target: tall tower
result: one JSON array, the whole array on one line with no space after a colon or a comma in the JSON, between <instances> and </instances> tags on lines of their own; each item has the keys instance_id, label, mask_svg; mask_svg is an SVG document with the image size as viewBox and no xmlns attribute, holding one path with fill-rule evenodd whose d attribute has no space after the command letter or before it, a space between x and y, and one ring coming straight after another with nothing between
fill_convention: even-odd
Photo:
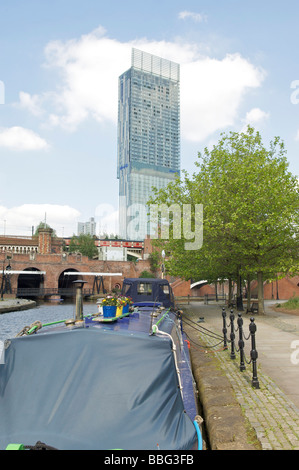
<instances>
[{"instance_id":1,"label":"tall tower","mask_svg":"<svg viewBox=\"0 0 299 470\"><path fill-rule=\"evenodd\" d=\"M153 187L161 189L171 182L180 171L180 65L170 61L133 48L131 67L119 77L118 119L118 157L117 176L119 180L119 210L120 214L119 223L121 237L127 239L144 239L149 232L146 205Z\"/></svg>"}]
</instances>

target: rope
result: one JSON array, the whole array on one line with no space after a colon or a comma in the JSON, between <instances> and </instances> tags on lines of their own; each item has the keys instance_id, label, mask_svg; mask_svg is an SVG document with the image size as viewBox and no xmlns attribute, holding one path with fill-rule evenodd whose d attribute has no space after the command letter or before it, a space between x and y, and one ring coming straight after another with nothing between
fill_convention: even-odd
<instances>
[{"instance_id":1,"label":"rope","mask_svg":"<svg viewBox=\"0 0 299 470\"><path fill-rule=\"evenodd\" d=\"M186 336L187 336L192 347L193 348L199 351L203 352L207 352L208 349L212 349L217 347L220 344L224 342L222 341L214 345L210 346L208 346L204 344L200 344L190 338L186 332L184 332ZM220 351L224 350L223 346L222 348L211 351L212 352ZM193 345L195 345L202 349L199 349L197 348Z\"/></svg>"},{"instance_id":2,"label":"rope","mask_svg":"<svg viewBox=\"0 0 299 470\"><path fill-rule=\"evenodd\" d=\"M186 332L184 329L185 334L189 340L192 345L194 344L203 349L201 349L201 351L205 351L208 349L212 349L217 347L222 343L224 342L223 338L219 335L199 325L193 321L189 318L188 319L184 317L183 320L186 324L195 330L210 337L214 339L218 339L221 340L217 343L211 346L204 345L198 343L192 339L190 337ZM223 349L222 347L221 350Z\"/></svg>"},{"instance_id":3,"label":"rope","mask_svg":"<svg viewBox=\"0 0 299 470\"><path fill-rule=\"evenodd\" d=\"M42 328L43 324L39 321L34 321L30 326L26 326L22 328L18 334L17 333L16 337L19 337L32 334L33 333Z\"/></svg>"},{"instance_id":4,"label":"rope","mask_svg":"<svg viewBox=\"0 0 299 470\"><path fill-rule=\"evenodd\" d=\"M202 330L206 331L210 333L211 334L207 336L211 336L218 339L222 339L222 336L200 325L189 318L185 317L183 318L183 322L187 320L191 323L186 323L192 327L192 325L191 324L195 325L196 327L199 331Z\"/></svg>"},{"instance_id":5,"label":"rope","mask_svg":"<svg viewBox=\"0 0 299 470\"><path fill-rule=\"evenodd\" d=\"M59 450L55 448L44 443L40 441L37 441L35 445L31 446L29 445L23 445L24 449L29 450Z\"/></svg>"}]
</instances>

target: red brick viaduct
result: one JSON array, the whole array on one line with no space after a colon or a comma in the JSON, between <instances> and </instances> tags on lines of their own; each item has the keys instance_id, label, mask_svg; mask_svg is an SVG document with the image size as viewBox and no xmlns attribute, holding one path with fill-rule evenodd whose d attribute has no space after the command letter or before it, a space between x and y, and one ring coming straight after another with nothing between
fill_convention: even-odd
<instances>
[{"instance_id":1,"label":"red brick viaduct","mask_svg":"<svg viewBox=\"0 0 299 470\"><path fill-rule=\"evenodd\" d=\"M8 267L12 271L36 271L42 273L38 275L26 275L17 273L9 275L12 292L16 292L18 287L37 287L45 289L71 288L73 280L80 279L86 281L84 288L99 294L100 289L99 280L95 275L87 275L87 273L107 273L103 278L105 290L110 291L116 286L121 286L124 277L138 277L145 270L150 271L150 261L141 259L137 262L123 261L106 261L95 259L91 259L78 253L69 253L62 250L62 240L51 237L51 229L41 229L38 238L34 237L22 238L17 241L17 246L12 247L13 242L16 246L16 238L7 239L2 238L0 245L0 273ZM264 299L284 300L299 294L299 275L292 278L287 277L270 283L264 282ZM191 282L178 279L171 279L175 296L198 296L202 297L206 294L215 294L215 286L204 283L194 288L190 288ZM86 275L70 276L65 276L64 272L71 272L86 273ZM218 286L218 293L227 293L227 285ZM253 282L251 289L254 296L257 284ZM151 248L150 242L144 250L150 254ZM122 273L116 276L109 276L108 273Z\"/></svg>"},{"instance_id":2,"label":"red brick viaduct","mask_svg":"<svg viewBox=\"0 0 299 470\"><path fill-rule=\"evenodd\" d=\"M30 287L39 287L47 290L61 288L68 288L72 287L72 282L77 279L85 280L84 289L94 289L96 294L100 289L99 278L95 286L95 275L87 275L89 273L107 273L103 278L105 290L110 291L117 285L121 287L124 277L139 277L140 273L145 270L149 270L149 261L145 260L138 260L138 262L106 261L95 259L91 259L78 253L69 253L61 250L61 243L51 237L51 231L44 229L39 232L38 242L29 239L20 241L18 252L11 249L0 252L0 271L11 272L10 279L10 287L14 293L17 288ZM42 274L36 275L13 273L17 271L36 271ZM86 273L86 275L71 276L66 276L64 272L71 272ZM23 248L24 242L27 248L26 253L21 253L21 245ZM120 273L120 276L109 276L108 273ZM33 242L36 245L33 250Z\"/></svg>"}]
</instances>

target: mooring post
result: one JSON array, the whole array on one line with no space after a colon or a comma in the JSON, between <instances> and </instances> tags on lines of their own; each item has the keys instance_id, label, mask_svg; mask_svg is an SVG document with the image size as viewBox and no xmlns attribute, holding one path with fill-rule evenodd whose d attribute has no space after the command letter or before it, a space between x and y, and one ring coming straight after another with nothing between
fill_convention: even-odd
<instances>
[{"instance_id":1,"label":"mooring post","mask_svg":"<svg viewBox=\"0 0 299 470\"><path fill-rule=\"evenodd\" d=\"M235 338L234 327L234 319L235 317L233 313L233 310L231 310L230 319L230 323L231 331L230 335L231 345L231 356L230 354L231 359L235 359L236 355L235 357L234 342Z\"/></svg>"},{"instance_id":2,"label":"mooring post","mask_svg":"<svg viewBox=\"0 0 299 470\"><path fill-rule=\"evenodd\" d=\"M224 306L222 309L223 326L222 333L223 331L224 345L223 347L225 351L227 348L227 335L226 318L226 311Z\"/></svg>"},{"instance_id":3,"label":"mooring post","mask_svg":"<svg viewBox=\"0 0 299 470\"><path fill-rule=\"evenodd\" d=\"M246 369L244 359L244 349L243 330L243 321L242 314L240 313L238 313L238 319L237 321L239 333L239 340L238 344L240 353L240 371L244 371Z\"/></svg>"},{"instance_id":4,"label":"mooring post","mask_svg":"<svg viewBox=\"0 0 299 470\"><path fill-rule=\"evenodd\" d=\"M82 321L83 319L83 298L82 294L83 286L86 281L78 280L74 281L73 282L73 283L76 287L76 317L75 315L76 321Z\"/></svg>"},{"instance_id":5,"label":"mooring post","mask_svg":"<svg viewBox=\"0 0 299 470\"><path fill-rule=\"evenodd\" d=\"M258 353L256 349L255 334L257 329L253 316L252 318L251 316L250 321L249 329L251 337L251 350L250 354L252 362L252 373L253 371L252 380L252 385L254 388L259 389L259 383L257 375L257 363Z\"/></svg>"}]
</instances>

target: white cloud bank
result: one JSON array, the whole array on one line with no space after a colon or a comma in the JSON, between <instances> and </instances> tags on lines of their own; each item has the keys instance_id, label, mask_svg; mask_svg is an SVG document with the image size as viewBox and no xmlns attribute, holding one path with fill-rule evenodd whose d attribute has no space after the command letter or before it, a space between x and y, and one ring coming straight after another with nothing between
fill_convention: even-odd
<instances>
[{"instance_id":1,"label":"white cloud bank","mask_svg":"<svg viewBox=\"0 0 299 470\"><path fill-rule=\"evenodd\" d=\"M55 68L59 71L60 83L56 90L32 96L24 92L20 96L22 107L36 114L42 114L42 107L47 110L47 124L60 127L74 132L80 124L91 118L101 123L111 123L115 125L117 121L118 77L131 66L131 48L135 47L158 56L177 62L181 65L181 126L182 138L199 143L219 130L232 125L239 119L239 108L244 98L249 91L261 86L265 76L265 72L238 54L228 54L220 60L200 53L200 45L179 41L152 41L145 39L123 42L109 38L103 28L99 28L79 38L66 41L52 41L45 47L46 68Z\"/></svg>"},{"instance_id":2,"label":"white cloud bank","mask_svg":"<svg viewBox=\"0 0 299 470\"><path fill-rule=\"evenodd\" d=\"M32 130L17 126L7 128L0 128L0 146L10 150L18 151L22 151L26 150L28 151L43 150L49 147L46 141L33 131Z\"/></svg>"},{"instance_id":3,"label":"white cloud bank","mask_svg":"<svg viewBox=\"0 0 299 470\"><path fill-rule=\"evenodd\" d=\"M56 231L57 236L62 237L68 237L77 234L78 222L86 222L78 210L68 205L50 204L25 204L9 208L0 204L0 235L25 235L30 236L32 232L32 227L36 228L40 222L45 222ZM96 230L97 234L118 234L118 209L110 204L100 204L95 208L94 217L97 225Z\"/></svg>"},{"instance_id":4,"label":"white cloud bank","mask_svg":"<svg viewBox=\"0 0 299 470\"><path fill-rule=\"evenodd\" d=\"M44 222L46 218L46 223L56 230L57 236L70 236L74 233L77 233L77 223L80 215L79 211L67 205L47 204L25 204L9 208L0 205L0 234L13 235L23 234L31 235L32 225L35 229L40 222Z\"/></svg>"}]
</instances>

